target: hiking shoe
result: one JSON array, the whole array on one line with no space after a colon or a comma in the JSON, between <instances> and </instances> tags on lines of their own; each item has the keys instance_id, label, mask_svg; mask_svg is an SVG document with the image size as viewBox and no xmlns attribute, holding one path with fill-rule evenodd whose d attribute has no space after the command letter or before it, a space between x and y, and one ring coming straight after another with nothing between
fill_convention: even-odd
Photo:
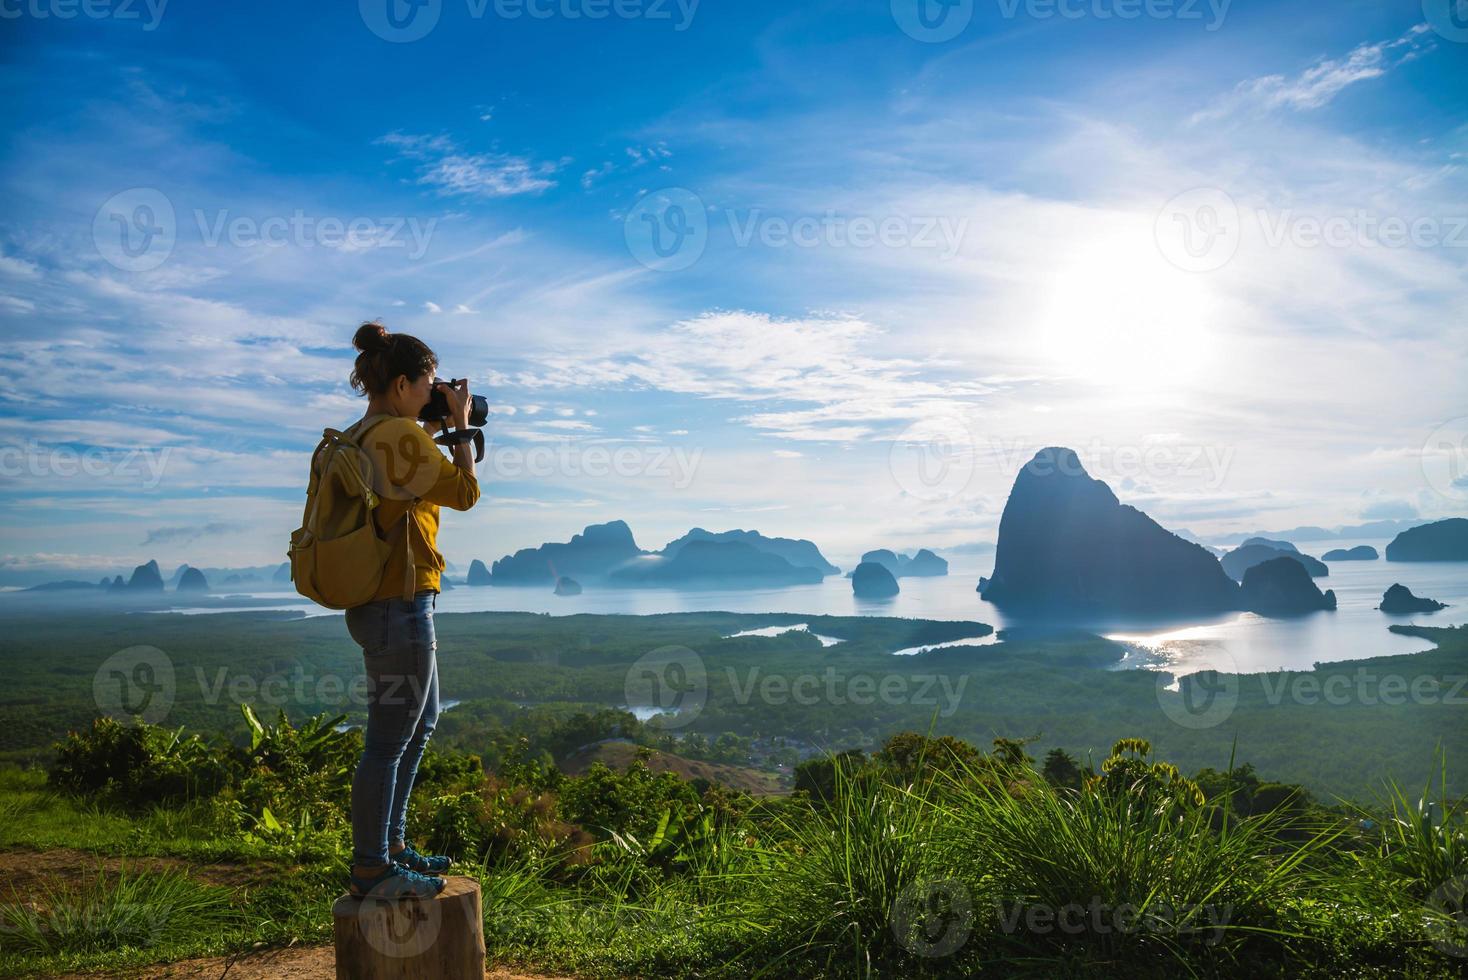
<instances>
[{"instance_id":1,"label":"hiking shoe","mask_svg":"<svg viewBox=\"0 0 1468 980\"><path fill-rule=\"evenodd\" d=\"M415 872L422 874L439 874L447 870L452 865L452 860L449 856L431 855L422 855L410 844L406 844L404 850L396 854L391 855L391 860Z\"/></svg>"},{"instance_id":2,"label":"hiking shoe","mask_svg":"<svg viewBox=\"0 0 1468 980\"><path fill-rule=\"evenodd\" d=\"M433 898L445 888L446 882L443 878L421 874L402 865L390 861L381 874L371 877L359 877L354 870L350 877L349 893L356 898L371 898L385 900L409 898L418 899Z\"/></svg>"}]
</instances>

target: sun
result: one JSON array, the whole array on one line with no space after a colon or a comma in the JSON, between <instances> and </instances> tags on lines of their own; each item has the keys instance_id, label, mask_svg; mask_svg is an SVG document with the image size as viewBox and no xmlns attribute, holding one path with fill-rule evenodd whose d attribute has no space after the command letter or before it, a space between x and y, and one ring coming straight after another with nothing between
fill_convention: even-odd
<instances>
[{"instance_id":1,"label":"sun","mask_svg":"<svg viewBox=\"0 0 1468 980\"><path fill-rule=\"evenodd\" d=\"M1149 237L1116 236L1081 245L1062 257L1040 303L1034 336L1041 362L1063 375L1101 386L1157 391L1190 384L1204 372L1213 353L1213 324L1217 303L1205 275L1174 268L1160 255Z\"/></svg>"}]
</instances>

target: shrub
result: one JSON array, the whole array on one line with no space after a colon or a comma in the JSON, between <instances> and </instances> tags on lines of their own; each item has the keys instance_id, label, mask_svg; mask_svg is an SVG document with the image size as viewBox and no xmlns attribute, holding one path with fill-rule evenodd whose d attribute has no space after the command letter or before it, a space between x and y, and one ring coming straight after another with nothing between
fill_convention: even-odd
<instances>
[{"instance_id":1,"label":"shrub","mask_svg":"<svg viewBox=\"0 0 1468 980\"><path fill-rule=\"evenodd\" d=\"M196 735L183 737L183 728L172 730L141 723L125 725L110 717L98 717L87 733L70 732L58 746L47 776L52 786L69 791L111 797L128 804L193 798L215 794L228 783L228 769L222 758Z\"/></svg>"}]
</instances>

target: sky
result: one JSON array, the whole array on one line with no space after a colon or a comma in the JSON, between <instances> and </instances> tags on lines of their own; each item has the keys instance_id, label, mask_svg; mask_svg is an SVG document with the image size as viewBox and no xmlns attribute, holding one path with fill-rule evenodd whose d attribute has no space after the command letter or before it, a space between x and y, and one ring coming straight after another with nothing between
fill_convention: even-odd
<instances>
[{"instance_id":1,"label":"sky","mask_svg":"<svg viewBox=\"0 0 1468 980\"><path fill-rule=\"evenodd\" d=\"M466 377L490 405L479 505L445 517L439 547L459 567L620 518L651 549L695 526L810 538L840 565L872 547L960 549L991 542L1016 471L1041 446L1067 445L1127 503L1204 538L1242 531L1468 515L1468 3L1257 0L815 0L373 0L335 4L0 0L0 511L0 577L122 572L147 559L212 567L279 563L301 518L308 461L324 428L350 425L366 404L348 385L354 328L372 318L431 345L444 378Z\"/></svg>"}]
</instances>

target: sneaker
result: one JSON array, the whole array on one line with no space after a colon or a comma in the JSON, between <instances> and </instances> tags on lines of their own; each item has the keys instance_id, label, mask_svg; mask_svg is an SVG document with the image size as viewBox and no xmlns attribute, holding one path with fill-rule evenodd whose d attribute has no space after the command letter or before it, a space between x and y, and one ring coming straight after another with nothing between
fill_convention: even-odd
<instances>
[{"instance_id":1,"label":"sneaker","mask_svg":"<svg viewBox=\"0 0 1468 980\"><path fill-rule=\"evenodd\" d=\"M444 889L446 882L443 878L421 874L391 860L381 874L371 877L359 877L354 870L350 877L349 894L358 899L370 897L376 899L389 900L406 898L425 899L434 897Z\"/></svg>"},{"instance_id":2,"label":"sneaker","mask_svg":"<svg viewBox=\"0 0 1468 980\"><path fill-rule=\"evenodd\" d=\"M391 855L391 860L415 872L422 874L438 874L447 870L452 865L452 860L449 856L431 855L422 855L410 844L406 844L404 850L396 854Z\"/></svg>"}]
</instances>

